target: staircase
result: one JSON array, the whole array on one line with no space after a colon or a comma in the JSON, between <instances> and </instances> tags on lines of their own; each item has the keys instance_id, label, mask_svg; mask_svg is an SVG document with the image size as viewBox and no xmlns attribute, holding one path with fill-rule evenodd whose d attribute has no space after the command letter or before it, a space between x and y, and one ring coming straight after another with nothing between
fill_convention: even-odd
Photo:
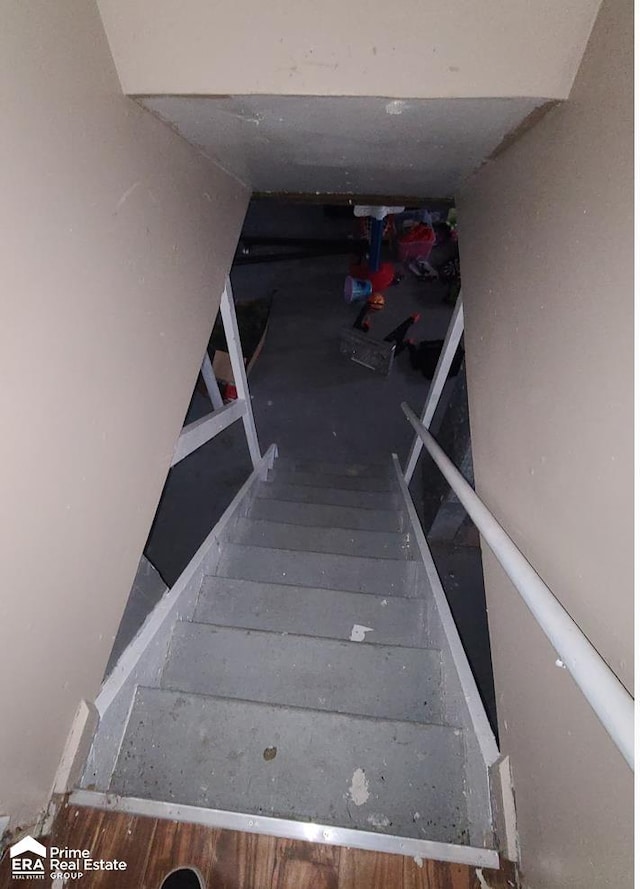
<instances>
[{"instance_id":1,"label":"staircase","mask_svg":"<svg viewBox=\"0 0 640 889\"><path fill-rule=\"evenodd\" d=\"M488 866L497 866L487 770L497 755L459 640L396 460L385 466L315 464L280 459L264 478L257 476L230 508L199 569L183 585L156 628L144 625L140 657L127 652L114 672L115 690L108 691L77 801L95 804L100 793L133 811L147 812L146 801L165 806L167 817L195 818L214 824Z\"/></svg>"}]
</instances>

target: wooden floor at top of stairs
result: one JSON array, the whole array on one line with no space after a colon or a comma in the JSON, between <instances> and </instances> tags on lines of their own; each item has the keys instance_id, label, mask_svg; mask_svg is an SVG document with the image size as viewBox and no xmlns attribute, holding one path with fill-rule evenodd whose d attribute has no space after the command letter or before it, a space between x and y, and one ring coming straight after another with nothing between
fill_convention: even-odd
<instances>
[{"instance_id":1,"label":"wooden floor at top of stairs","mask_svg":"<svg viewBox=\"0 0 640 889\"><path fill-rule=\"evenodd\" d=\"M512 866L505 863L500 871L484 870L479 877L473 867L424 860L419 866L412 858L276 838L68 805L60 810L46 844L90 849L92 859L123 859L129 864L126 871L88 872L81 881L82 889L159 889L169 872L182 867L192 867L200 873L207 889L487 889L514 889L516 880ZM25 886L25 880L10 880L8 852L0 864L0 889ZM68 887L72 881L59 883Z\"/></svg>"}]
</instances>

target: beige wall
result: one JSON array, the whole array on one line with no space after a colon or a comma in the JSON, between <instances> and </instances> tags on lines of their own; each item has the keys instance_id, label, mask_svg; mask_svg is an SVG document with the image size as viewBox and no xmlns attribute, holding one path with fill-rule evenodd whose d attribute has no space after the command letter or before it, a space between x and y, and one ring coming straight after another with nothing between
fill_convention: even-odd
<instances>
[{"instance_id":1,"label":"beige wall","mask_svg":"<svg viewBox=\"0 0 640 889\"><path fill-rule=\"evenodd\" d=\"M131 94L253 94L382 96L428 98L528 96L566 99L601 0L458 0L454 4L435 0L401 0L396 3L368 0L280 0L276 2L238 0L98 0L124 91Z\"/></svg>"},{"instance_id":2,"label":"beige wall","mask_svg":"<svg viewBox=\"0 0 640 889\"><path fill-rule=\"evenodd\" d=\"M16 822L29 821L45 801L71 720L80 697L94 698L161 490L246 209L248 192L121 93L95 3L88 0L22 0L3 4L0 69L3 86L3 137L0 141L2 260L0 267L0 398L3 429L0 444L2 615L0 622L0 813L10 813Z\"/></svg>"},{"instance_id":3,"label":"beige wall","mask_svg":"<svg viewBox=\"0 0 640 889\"><path fill-rule=\"evenodd\" d=\"M477 485L482 496L541 575L629 689L632 682L632 530L633 108L632 104L633 6L630 0L605 0L568 103L552 112L513 147L481 170L459 196L471 422ZM555 654L493 558L485 552L485 571L502 747L513 759L526 884L536 888L631 886L632 775L566 672L555 666Z\"/></svg>"}]
</instances>

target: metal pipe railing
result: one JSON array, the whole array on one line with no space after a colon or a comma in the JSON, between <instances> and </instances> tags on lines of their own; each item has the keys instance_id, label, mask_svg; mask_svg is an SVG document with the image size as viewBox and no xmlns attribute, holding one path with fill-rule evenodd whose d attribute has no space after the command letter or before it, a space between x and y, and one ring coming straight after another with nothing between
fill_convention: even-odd
<instances>
[{"instance_id":1,"label":"metal pipe railing","mask_svg":"<svg viewBox=\"0 0 640 889\"><path fill-rule=\"evenodd\" d=\"M463 505L486 543L493 553L559 656L559 666L566 667L630 767L634 768L634 700L627 690L481 500L407 404L403 402L402 409L425 447Z\"/></svg>"}]
</instances>

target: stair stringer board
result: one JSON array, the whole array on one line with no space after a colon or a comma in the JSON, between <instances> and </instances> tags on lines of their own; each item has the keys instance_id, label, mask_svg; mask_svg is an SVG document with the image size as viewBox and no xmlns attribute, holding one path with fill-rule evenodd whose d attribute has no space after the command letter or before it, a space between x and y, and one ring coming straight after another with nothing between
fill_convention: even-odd
<instances>
[{"instance_id":1,"label":"stair stringer board","mask_svg":"<svg viewBox=\"0 0 640 889\"><path fill-rule=\"evenodd\" d=\"M490 792L489 771L499 758L500 754L465 653L430 550L396 454L393 459L408 527L412 529L419 557L417 596L427 599L427 620L429 644L442 650L442 676L445 720L450 724L462 727L465 746L465 778L469 828L468 844L483 848L496 848L496 842Z\"/></svg>"},{"instance_id":2,"label":"stair stringer board","mask_svg":"<svg viewBox=\"0 0 640 889\"><path fill-rule=\"evenodd\" d=\"M176 621L191 619L193 615L204 575L214 574L227 533L239 514L243 514L249 507L257 482L265 479L277 456L277 445L271 445L259 464L243 485L173 586L162 597L118 660L111 673L103 683L94 703L99 715L99 721L79 784L80 788L103 791L108 789L138 685L158 686L165 662Z\"/></svg>"}]
</instances>

